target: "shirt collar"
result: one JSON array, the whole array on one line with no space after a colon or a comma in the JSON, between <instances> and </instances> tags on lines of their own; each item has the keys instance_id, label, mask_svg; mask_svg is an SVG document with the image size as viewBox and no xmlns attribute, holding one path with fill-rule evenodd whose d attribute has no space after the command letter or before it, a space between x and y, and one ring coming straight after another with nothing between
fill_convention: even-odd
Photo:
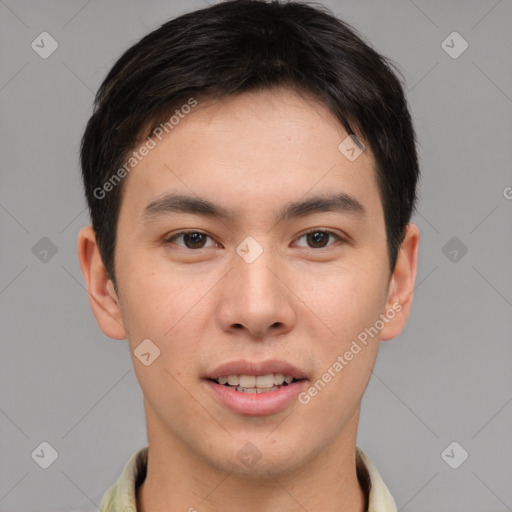
<instances>
[{"instance_id":1,"label":"shirt collar","mask_svg":"<svg viewBox=\"0 0 512 512\"><path fill-rule=\"evenodd\" d=\"M100 507L102 512L137 512L136 505L136 491L146 477L148 454L148 446L137 450L126 463L116 483L103 496ZM397 512L395 501L383 481L373 461L363 450L356 446L356 462L358 478L368 497L368 507L367 512Z\"/></svg>"}]
</instances>

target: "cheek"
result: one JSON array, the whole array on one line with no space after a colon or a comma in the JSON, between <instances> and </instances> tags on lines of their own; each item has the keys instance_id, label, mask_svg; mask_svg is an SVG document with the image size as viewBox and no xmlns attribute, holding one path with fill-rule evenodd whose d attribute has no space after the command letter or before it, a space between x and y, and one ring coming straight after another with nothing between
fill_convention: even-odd
<instances>
[{"instance_id":1,"label":"cheek","mask_svg":"<svg viewBox=\"0 0 512 512\"><path fill-rule=\"evenodd\" d=\"M171 274L154 268L148 269L135 265L128 265L123 269L124 277L120 282L122 294L122 314L124 323L128 330L128 339L132 355L143 340L149 339L160 351L154 365L160 367L160 377L155 376L155 372L149 373L142 368L138 374L148 385L160 387L158 382L153 382L153 378L162 378L167 382L166 389L178 385L171 375L180 381L188 379L187 373L195 367L200 342L209 328L207 324L212 317L206 311L208 290L212 287L213 279L191 279L175 273ZM134 361L137 367L141 366L138 361Z\"/></svg>"},{"instance_id":2,"label":"cheek","mask_svg":"<svg viewBox=\"0 0 512 512\"><path fill-rule=\"evenodd\" d=\"M346 340L350 337L355 336L362 330L375 322L379 315L386 300L387 292L384 268L375 268L368 270L362 265L359 269L354 266L350 269L342 268L332 273L321 288L313 283L307 288L311 291L305 301L315 305L315 312L324 320L326 325L330 327L330 338L335 345L339 345L341 340Z\"/></svg>"},{"instance_id":3,"label":"cheek","mask_svg":"<svg viewBox=\"0 0 512 512\"><path fill-rule=\"evenodd\" d=\"M189 396L185 390L190 382L190 371L195 368L194 361L197 357L198 347L196 341L201 338L193 333L205 330L198 322L208 317L197 305L205 292L202 287L186 286L176 276L172 279L157 271L146 271L140 266L127 266L124 270L125 275L122 302L122 310L123 320L129 331L128 340L136 375L142 390L152 409L163 415L169 410L169 404L182 409L183 405L182 417L178 423L185 423L190 420L187 416L200 413L190 405L184 406ZM145 366L143 358L139 359L143 340L150 340L149 348L151 363Z\"/></svg>"},{"instance_id":4,"label":"cheek","mask_svg":"<svg viewBox=\"0 0 512 512\"><path fill-rule=\"evenodd\" d=\"M314 309L322 320L329 328L319 341L315 345L315 368L314 383L319 382L311 392L320 397L315 402L319 410L325 407L330 408L334 403L339 405L337 421L347 412L355 409L367 386L377 355L379 344L379 337L375 327L385 301L385 272L382 268L370 273L354 269L353 272L338 273L336 278L331 278L328 293L321 294L317 293Z\"/></svg>"},{"instance_id":5,"label":"cheek","mask_svg":"<svg viewBox=\"0 0 512 512\"><path fill-rule=\"evenodd\" d=\"M123 258L119 258L118 277L121 295L123 318L132 337L143 337L163 341L172 334L173 327L199 299L200 287L187 286L176 272L170 273L168 268L163 268L155 261L148 258L147 254L139 254L133 252Z\"/></svg>"},{"instance_id":6,"label":"cheek","mask_svg":"<svg viewBox=\"0 0 512 512\"><path fill-rule=\"evenodd\" d=\"M325 416L325 411L329 410L329 424L333 433L354 414L358 407L370 379L377 355L379 344L379 336L371 329L379 318L384 303L383 282L375 276L364 277L361 274L333 282L329 292L323 295L316 305L322 319L329 327L328 334L315 344L315 370L310 383L302 402L306 407L310 407L311 417L319 415Z\"/></svg>"}]
</instances>

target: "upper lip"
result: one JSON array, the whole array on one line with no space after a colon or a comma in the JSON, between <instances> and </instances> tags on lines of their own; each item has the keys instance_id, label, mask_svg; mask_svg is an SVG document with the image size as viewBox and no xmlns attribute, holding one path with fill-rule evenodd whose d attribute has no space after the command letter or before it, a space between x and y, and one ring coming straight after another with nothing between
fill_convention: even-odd
<instances>
[{"instance_id":1,"label":"upper lip","mask_svg":"<svg viewBox=\"0 0 512 512\"><path fill-rule=\"evenodd\" d=\"M220 365L213 370L208 372L205 378L210 379L217 379L224 376L237 375L248 375L259 376L271 374L278 374L289 375L298 380L307 378L306 372L285 361L279 360L269 360L260 362L256 362L243 360L236 361L228 362Z\"/></svg>"}]
</instances>

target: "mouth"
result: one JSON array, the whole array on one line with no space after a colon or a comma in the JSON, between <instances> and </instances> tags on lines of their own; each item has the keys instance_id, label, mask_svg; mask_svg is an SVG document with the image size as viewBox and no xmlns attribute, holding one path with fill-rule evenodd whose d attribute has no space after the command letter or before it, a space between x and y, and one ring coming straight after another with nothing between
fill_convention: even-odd
<instances>
[{"instance_id":1,"label":"mouth","mask_svg":"<svg viewBox=\"0 0 512 512\"><path fill-rule=\"evenodd\" d=\"M254 375L230 375L222 376L216 379L207 379L213 382L222 385L238 392L253 394L266 393L278 391L282 388L305 379L298 379L290 375L285 375L278 373L271 373L269 374L256 376Z\"/></svg>"},{"instance_id":2,"label":"mouth","mask_svg":"<svg viewBox=\"0 0 512 512\"><path fill-rule=\"evenodd\" d=\"M214 399L230 411L240 415L257 416L274 414L289 406L296 400L299 393L307 387L308 378L305 372L284 361L272 360L259 363L244 361L236 361L221 365L203 377L203 381Z\"/></svg>"}]
</instances>

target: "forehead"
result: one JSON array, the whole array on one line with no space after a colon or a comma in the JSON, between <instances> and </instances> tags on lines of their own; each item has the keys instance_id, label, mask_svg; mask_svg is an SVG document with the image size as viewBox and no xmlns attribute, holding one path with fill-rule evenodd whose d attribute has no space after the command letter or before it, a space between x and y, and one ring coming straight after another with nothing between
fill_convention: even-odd
<instances>
[{"instance_id":1,"label":"forehead","mask_svg":"<svg viewBox=\"0 0 512 512\"><path fill-rule=\"evenodd\" d=\"M128 175L122 202L142 214L150 203L168 193L178 193L207 198L213 203L224 204L234 213L251 210L271 209L274 214L286 203L308 196L323 196L334 193L344 193L358 200L371 214L376 202L380 203L374 169L374 160L369 147L352 162L340 148L349 135L325 105L313 98L301 96L288 88L261 90L198 103L194 108L175 117L172 129L160 139L154 137L155 146Z\"/></svg>"}]
</instances>

